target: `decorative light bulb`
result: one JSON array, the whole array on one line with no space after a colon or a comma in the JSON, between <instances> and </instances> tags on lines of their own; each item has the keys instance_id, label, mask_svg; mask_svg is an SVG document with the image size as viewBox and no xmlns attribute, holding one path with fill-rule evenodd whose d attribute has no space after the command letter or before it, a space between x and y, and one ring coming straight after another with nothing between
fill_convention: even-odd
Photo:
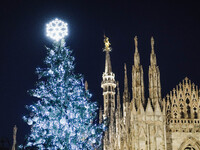
<instances>
[{"instance_id":1,"label":"decorative light bulb","mask_svg":"<svg viewBox=\"0 0 200 150\"><path fill-rule=\"evenodd\" d=\"M52 56L56 53L52 50L51 49L50 53Z\"/></svg>"},{"instance_id":2,"label":"decorative light bulb","mask_svg":"<svg viewBox=\"0 0 200 150\"><path fill-rule=\"evenodd\" d=\"M66 119L64 118L63 117L60 121L61 124L64 125L66 124Z\"/></svg>"},{"instance_id":3,"label":"decorative light bulb","mask_svg":"<svg viewBox=\"0 0 200 150\"><path fill-rule=\"evenodd\" d=\"M55 19L47 24L46 26L46 30L47 36L56 41L58 41L62 39L66 36L68 35L68 24L56 18L57 19Z\"/></svg>"},{"instance_id":4,"label":"decorative light bulb","mask_svg":"<svg viewBox=\"0 0 200 150\"><path fill-rule=\"evenodd\" d=\"M51 69L47 72L52 75L53 73L53 71Z\"/></svg>"},{"instance_id":5,"label":"decorative light bulb","mask_svg":"<svg viewBox=\"0 0 200 150\"><path fill-rule=\"evenodd\" d=\"M96 140L94 139L93 138L92 143L96 143Z\"/></svg>"},{"instance_id":6,"label":"decorative light bulb","mask_svg":"<svg viewBox=\"0 0 200 150\"><path fill-rule=\"evenodd\" d=\"M93 134L95 134L95 130L93 128L91 132Z\"/></svg>"},{"instance_id":7,"label":"decorative light bulb","mask_svg":"<svg viewBox=\"0 0 200 150\"><path fill-rule=\"evenodd\" d=\"M38 122L36 121L40 118L36 116L35 117L34 116L32 120L35 122Z\"/></svg>"},{"instance_id":8,"label":"decorative light bulb","mask_svg":"<svg viewBox=\"0 0 200 150\"><path fill-rule=\"evenodd\" d=\"M28 119L27 123L28 125L32 125L33 123L34 122L30 119Z\"/></svg>"}]
</instances>

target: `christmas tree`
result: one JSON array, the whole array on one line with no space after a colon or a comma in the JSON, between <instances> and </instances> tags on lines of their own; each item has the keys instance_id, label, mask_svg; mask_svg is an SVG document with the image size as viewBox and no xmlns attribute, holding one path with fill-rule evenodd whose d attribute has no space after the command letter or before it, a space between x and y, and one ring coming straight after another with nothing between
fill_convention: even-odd
<instances>
[{"instance_id":1,"label":"christmas tree","mask_svg":"<svg viewBox=\"0 0 200 150\"><path fill-rule=\"evenodd\" d=\"M91 150L95 149L100 146L101 142L102 134L102 125L97 124L95 121L97 114L97 104L91 101L91 95L84 85L83 76L79 74L75 74L74 69L74 58L72 55L72 51L66 45L64 38L60 34L51 34L57 39L53 44L52 48L47 48L47 55L44 62L45 62L46 68L37 68L36 73L38 74L39 80L37 84L35 89L30 90L31 95L39 99L37 102L27 107L30 112L31 113L23 118L31 127L31 132L27 139L27 143L25 146L26 150L30 147L38 149L59 150L65 149L66 150ZM58 26L56 30L60 29L58 28L63 22L57 19L52 30L48 30L54 33L54 28L56 25Z\"/></svg>"}]
</instances>

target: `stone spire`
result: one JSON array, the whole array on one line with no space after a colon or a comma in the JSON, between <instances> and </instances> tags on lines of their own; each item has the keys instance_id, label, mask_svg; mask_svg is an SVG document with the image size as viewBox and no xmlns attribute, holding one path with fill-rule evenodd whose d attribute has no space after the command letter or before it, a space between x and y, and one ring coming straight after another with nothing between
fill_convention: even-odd
<instances>
[{"instance_id":1,"label":"stone spire","mask_svg":"<svg viewBox=\"0 0 200 150\"><path fill-rule=\"evenodd\" d=\"M111 51L110 43L108 37L104 36L104 42L105 46L104 51L106 52L105 65L105 71L102 76L103 80L101 84L102 89L103 87L104 103L104 117L108 117L112 115L113 115L115 107L115 90L116 86L115 79L115 75L112 71L111 66L110 56L109 52Z\"/></svg>"},{"instance_id":2,"label":"stone spire","mask_svg":"<svg viewBox=\"0 0 200 150\"><path fill-rule=\"evenodd\" d=\"M124 64L124 85L123 100L123 114L125 118L128 106L128 102L131 101L129 99L128 84L127 71L126 64Z\"/></svg>"},{"instance_id":3,"label":"stone spire","mask_svg":"<svg viewBox=\"0 0 200 150\"><path fill-rule=\"evenodd\" d=\"M151 51L150 62L151 66L155 65L156 67L157 64L155 51L154 53L154 39L155 38L151 37Z\"/></svg>"},{"instance_id":4,"label":"stone spire","mask_svg":"<svg viewBox=\"0 0 200 150\"><path fill-rule=\"evenodd\" d=\"M129 100L127 99L129 95L128 92L128 83L127 72L127 68L125 63L124 66L124 94L123 95L127 102Z\"/></svg>"},{"instance_id":5,"label":"stone spire","mask_svg":"<svg viewBox=\"0 0 200 150\"><path fill-rule=\"evenodd\" d=\"M156 55L154 49L154 40L152 36L151 39L151 51L150 58L149 75L149 97L151 100L154 108L156 104L156 101L158 101L160 105L161 103L161 91L160 74L159 67L157 66Z\"/></svg>"},{"instance_id":6,"label":"stone spire","mask_svg":"<svg viewBox=\"0 0 200 150\"><path fill-rule=\"evenodd\" d=\"M144 96L144 86L143 73L143 69L141 64L140 66L140 58L138 50L138 46L137 35L134 39L135 43L135 47L134 60L134 65L132 67L132 97L135 104L138 109L140 101L141 102L143 106L144 104L145 99Z\"/></svg>"},{"instance_id":7,"label":"stone spire","mask_svg":"<svg viewBox=\"0 0 200 150\"><path fill-rule=\"evenodd\" d=\"M17 130L17 126L15 125L13 129L13 141L12 150L15 150L16 142L16 138Z\"/></svg>"},{"instance_id":8,"label":"stone spire","mask_svg":"<svg viewBox=\"0 0 200 150\"><path fill-rule=\"evenodd\" d=\"M103 120L102 111L102 106L100 104L99 115L99 123L101 124Z\"/></svg>"},{"instance_id":9,"label":"stone spire","mask_svg":"<svg viewBox=\"0 0 200 150\"><path fill-rule=\"evenodd\" d=\"M115 121L116 129L116 136L114 136L118 138L115 138L118 144L116 145L119 149L120 148L120 144L121 138L122 134L121 136L120 122L122 115L121 108L120 95L119 82L117 82L117 103L116 118L116 123Z\"/></svg>"},{"instance_id":10,"label":"stone spire","mask_svg":"<svg viewBox=\"0 0 200 150\"><path fill-rule=\"evenodd\" d=\"M119 119L121 116L121 107L120 96L119 83L118 81L117 83L117 110L119 117L118 115Z\"/></svg>"},{"instance_id":11,"label":"stone spire","mask_svg":"<svg viewBox=\"0 0 200 150\"><path fill-rule=\"evenodd\" d=\"M103 88L103 96L104 102L103 115L103 119L106 119L107 123L108 125L109 123L109 128L105 133L104 139L103 143L104 147L107 147L111 141L113 134L113 133L115 130L114 126L115 116L115 87L116 89L115 75L112 71L111 64L110 56L109 52L111 51L110 43L108 37L104 36L104 42L105 46L104 51L106 52L105 63L105 71L102 76L103 79L101 83L101 87Z\"/></svg>"}]
</instances>

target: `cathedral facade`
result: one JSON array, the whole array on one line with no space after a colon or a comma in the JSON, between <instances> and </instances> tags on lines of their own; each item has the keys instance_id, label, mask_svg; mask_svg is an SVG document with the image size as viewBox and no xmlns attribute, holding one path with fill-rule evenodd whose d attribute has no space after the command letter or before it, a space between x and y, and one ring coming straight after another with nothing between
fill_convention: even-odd
<instances>
[{"instance_id":1,"label":"cathedral facade","mask_svg":"<svg viewBox=\"0 0 200 150\"><path fill-rule=\"evenodd\" d=\"M105 121L107 125L107 129L104 133L103 142L103 150L200 150L200 95L198 87L193 83L187 77L181 82L171 91L165 97L161 97L161 93L160 72L157 64L156 55L154 49L154 40L152 36L151 40L151 49L149 70L148 74L149 82L149 97L145 99L144 91L143 68L140 62L140 57L138 49L138 44L137 37L134 38L135 44L134 63L132 67L132 89L128 90L128 81L126 63L124 66L124 88L123 95L120 96L119 84L115 79L115 75L112 71L110 55L111 47L108 39L106 36L104 40L105 46L104 50L105 52L105 71L102 76L103 77L101 85L103 92L103 109L100 109L99 118L100 122ZM131 90L132 94L129 94Z\"/></svg>"}]
</instances>

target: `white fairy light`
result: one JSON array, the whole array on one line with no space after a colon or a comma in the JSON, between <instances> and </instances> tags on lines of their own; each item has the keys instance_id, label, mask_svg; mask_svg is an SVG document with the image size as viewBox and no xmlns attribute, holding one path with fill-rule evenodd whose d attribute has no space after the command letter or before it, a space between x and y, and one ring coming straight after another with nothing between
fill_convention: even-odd
<instances>
[{"instance_id":1,"label":"white fairy light","mask_svg":"<svg viewBox=\"0 0 200 150\"><path fill-rule=\"evenodd\" d=\"M95 134L95 130L93 128L91 131L92 134Z\"/></svg>"},{"instance_id":2,"label":"white fairy light","mask_svg":"<svg viewBox=\"0 0 200 150\"><path fill-rule=\"evenodd\" d=\"M35 117L34 116L32 120L35 122L38 122L36 121L40 118L36 116Z\"/></svg>"},{"instance_id":3,"label":"white fairy light","mask_svg":"<svg viewBox=\"0 0 200 150\"><path fill-rule=\"evenodd\" d=\"M28 119L27 123L28 125L32 125L33 123L34 122L30 119Z\"/></svg>"},{"instance_id":4,"label":"white fairy light","mask_svg":"<svg viewBox=\"0 0 200 150\"><path fill-rule=\"evenodd\" d=\"M68 35L68 24L56 18L56 19L47 24L46 25L46 30L47 36L51 38L56 41L58 41L62 39L66 36Z\"/></svg>"},{"instance_id":5,"label":"white fairy light","mask_svg":"<svg viewBox=\"0 0 200 150\"><path fill-rule=\"evenodd\" d=\"M47 72L52 75L53 73L53 71L51 69Z\"/></svg>"},{"instance_id":6,"label":"white fairy light","mask_svg":"<svg viewBox=\"0 0 200 150\"><path fill-rule=\"evenodd\" d=\"M61 118L60 123L63 125L65 125L67 122L65 118Z\"/></svg>"},{"instance_id":7,"label":"white fairy light","mask_svg":"<svg viewBox=\"0 0 200 150\"><path fill-rule=\"evenodd\" d=\"M56 53L52 50L51 49L50 53L52 56Z\"/></svg>"}]
</instances>

